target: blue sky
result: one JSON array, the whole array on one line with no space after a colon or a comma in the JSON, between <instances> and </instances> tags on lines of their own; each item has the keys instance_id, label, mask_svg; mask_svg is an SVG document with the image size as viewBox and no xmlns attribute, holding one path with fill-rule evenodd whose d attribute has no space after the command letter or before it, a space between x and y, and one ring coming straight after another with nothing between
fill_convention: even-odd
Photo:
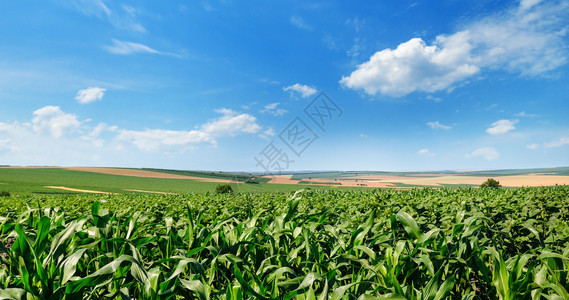
<instances>
[{"instance_id":1,"label":"blue sky","mask_svg":"<svg viewBox=\"0 0 569 300\"><path fill-rule=\"evenodd\" d=\"M51 1L3 1L0 6L0 165L37 165L144 167L233 171L364 170L407 170L492 169L569 166L569 0L485 1L246 1L153 1L55 0Z\"/></svg>"}]
</instances>

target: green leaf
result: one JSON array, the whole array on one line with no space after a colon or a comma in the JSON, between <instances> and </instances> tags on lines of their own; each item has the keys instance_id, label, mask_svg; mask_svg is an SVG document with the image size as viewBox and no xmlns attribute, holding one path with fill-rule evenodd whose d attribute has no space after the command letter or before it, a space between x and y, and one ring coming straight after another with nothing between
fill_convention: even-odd
<instances>
[{"instance_id":1,"label":"green leaf","mask_svg":"<svg viewBox=\"0 0 569 300\"><path fill-rule=\"evenodd\" d=\"M63 269L62 284L63 285L73 276L76 270L77 264L87 249L85 248L81 248L83 249L79 249L68 257L62 262Z\"/></svg>"},{"instance_id":2,"label":"green leaf","mask_svg":"<svg viewBox=\"0 0 569 300\"><path fill-rule=\"evenodd\" d=\"M411 237L415 239L419 239L422 237L422 233L419 228L415 220L407 213L403 211L401 211L397 213L397 220L402 224L404 228Z\"/></svg>"},{"instance_id":3,"label":"green leaf","mask_svg":"<svg viewBox=\"0 0 569 300\"><path fill-rule=\"evenodd\" d=\"M0 289L0 299L11 299L16 300L25 299L26 290L18 288L9 288L5 289Z\"/></svg>"},{"instance_id":4,"label":"green leaf","mask_svg":"<svg viewBox=\"0 0 569 300\"><path fill-rule=\"evenodd\" d=\"M202 300L206 300L210 298L206 294L204 286L202 282L198 280L190 280L180 279L181 284L187 289L197 293L200 296L198 297Z\"/></svg>"}]
</instances>

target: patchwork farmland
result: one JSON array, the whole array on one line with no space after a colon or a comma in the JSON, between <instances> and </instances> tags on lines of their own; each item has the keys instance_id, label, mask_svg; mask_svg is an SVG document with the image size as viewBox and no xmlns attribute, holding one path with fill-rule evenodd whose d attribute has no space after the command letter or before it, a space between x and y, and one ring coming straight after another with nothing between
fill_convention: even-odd
<instances>
[{"instance_id":1,"label":"patchwork farmland","mask_svg":"<svg viewBox=\"0 0 569 300\"><path fill-rule=\"evenodd\" d=\"M504 182L514 178L541 178L548 176L563 183L565 169L513 171L479 171L462 174L355 172L306 173L269 178L253 175L189 171L94 168L1 168L0 190L12 190L0 197L0 299L406 299L566 299L569 295L569 187L562 185L542 187L479 188L470 186L454 188L445 187L448 177L484 180L490 175ZM394 183L391 188L374 188L343 184L356 181L360 183L386 180ZM214 193L214 186L230 184L234 193ZM432 185L428 188L408 188L416 180Z\"/></svg>"}]
</instances>

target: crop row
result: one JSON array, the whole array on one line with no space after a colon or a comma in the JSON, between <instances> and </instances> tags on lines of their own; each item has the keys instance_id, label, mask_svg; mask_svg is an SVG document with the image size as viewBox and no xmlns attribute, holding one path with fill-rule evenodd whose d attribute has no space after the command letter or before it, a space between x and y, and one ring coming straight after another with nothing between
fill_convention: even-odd
<instances>
[{"instance_id":1,"label":"crop row","mask_svg":"<svg viewBox=\"0 0 569 300\"><path fill-rule=\"evenodd\" d=\"M305 191L294 195L267 194L153 196L78 196L2 199L7 205L0 218L0 249L2 264L0 271L0 299L316 299L569 299L569 187L503 189L505 190L457 189L399 191L383 190L365 192Z\"/></svg>"}]
</instances>

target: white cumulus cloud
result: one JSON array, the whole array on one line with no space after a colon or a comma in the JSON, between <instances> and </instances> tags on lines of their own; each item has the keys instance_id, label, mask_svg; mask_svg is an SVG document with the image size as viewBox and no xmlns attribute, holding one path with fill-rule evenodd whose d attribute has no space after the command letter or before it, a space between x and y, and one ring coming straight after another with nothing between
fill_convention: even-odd
<instances>
[{"instance_id":1,"label":"white cumulus cloud","mask_svg":"<svg viewBox=\"0 0 569 300\"><path fill-rule=\"evenodd\" d=\"M104 93L106 89L98 87L90 87L86 89L79 90L75 98L80 104L85 104L100 100L102 100Z\"/></svg>"},{"instance_id":2,"label":"white cumulus cloud","mask_svg":"<svg viewBox=\"0 0 569 300\"><path fill-rule=\"evenodd\" d=\"M34 117L32 121L33 130L37 133L47 133L56 138L60 138L66 134L71 133L77 130L81 124L76 115L65 113L57 106L46 106L33 112Z\"/></svg>"},{"instance_id":3,"label":"white cumulus cloud","mask_svg":"<svg viewBox=\"0 0 569 300\"><path fill-rule=\"evenodd\" d=\"M498 159L500 155L499 154L495 148L489 147L485 147L474 150L471 154L469 154L465 155L468 157L482 157L487 160L494 160Z\"/></svg>"},{"instance_id":4,"label":"white cumulus cloud","mask_svg":"<svg viewBox=\"0 0 569 300\"><path fill-rule=\"evenodd\" d=\"M215 111L224 115L201 126L201 131L202 131L214 137L231 136L235 136L242 133L257 133L262 129L260 125L257 124L255 117L249 114L239 114L232 110L223 108Z\"/></svg>"},{"instance_id":5,"label":"white cumulus cloud","mask_svg":"<svg viewBox=\"0 0 569 300\"><path fill-rule=\"evenodd\" d=\"M515 129L515 125L520 120L509 120L503 119L495 122L490 125L493 127L487 128L486 132L493 135L503 134Z\"/></svg>"},{"instance_id":6,"label":"white cumulus cloud","mask_svg":"<svg viewBox=\"0 0 569 300\"><path fill-rule=\"evenodd\" d=\"M376 52L368 61L361 64L348 76L344 76L339 82L345 87L363 91L371 96L379 94L398 97L417 91L430 92L452 89L457 83L462 82L485 69L499 69L525 76L536 76L557 68L567 62L566 32L565 21L569 8L569 4L566 0L542 2L526 0L518 7L480 19L467 25L461 30L450 35L442 34L429 44L420 38L413 38L394 49L386 49Z\"/></svg>"},{"instance_id":7,"label":"white cumulus cloud","mask_svg":"<svg viewBox=\"0 0 569 300\"><path fill-rule=\"evenodd\" d=\"M299 93L302 98L306 98L312 96L318 91L314 88L310 87L306 85L302 85L298 83L295 84L287 87L283 87L283 91L289 91L292 95L295 93Z\"/></svg>"},{"instance_id":8,"label":"white cumulus cloud","mask_svg":"<svg viewBox=\"0 0 569 300\"><path fill-rule=\"evenodd\" d=\"M446 89L452 84L479 72L479 67L474 65L470 56L471 45L463 34L451 39L442 36L438 37L435 45L429 46L420 38L415 38L405 43L401 44L394 50L388 49L377 52L366 62L358 66L356 70L350 75L341 79L341 84L351 89L362 89L369 95L383 94L396 97L405 95L418 90L430 92Z\"/></svg>"}]
</instances>

